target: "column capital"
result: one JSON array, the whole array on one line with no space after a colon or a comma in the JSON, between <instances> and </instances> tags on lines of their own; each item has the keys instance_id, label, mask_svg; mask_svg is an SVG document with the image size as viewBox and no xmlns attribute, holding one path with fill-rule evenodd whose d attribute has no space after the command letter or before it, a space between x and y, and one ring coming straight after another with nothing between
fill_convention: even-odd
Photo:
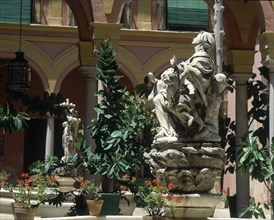
<instances>
[{"instance_id":1,"label":"column capital","mask_svg":"<svg viewBox=\"0 0 274 220\"><path fill-rule=\"evenodd\" d=\"M95 66L81 66L80 68L80 72L86 76L84 77L90 78L94 78L96 77L98 73Z\"/></svg>"},{"instance_id":2,"label":"column capital","mask_svg":"<svg viewBox=\"0 0 274 220\"><path fill-rule=\"evenodd\" d=\"M231 79L232 77L235 81L237 86L238 85L247 85L247 82L249 78L254 74L251 73L235 73L231 75Z\"/></svg>"},{"instance_id":3,"label":"column capital","mask_svg":"<svg viewBox=\"0 0 274 220\"><path fill-rule=\"evenodd\" d=\"M120 40L121 33L121 29L122 25L121 24L111 23L92 23L94 22L90 23L90 28L93 34L93 40L95 48L100 48L100 43L107 39L112 43L114 49L117 51L119 42Z\"/></svg>"},{"instance_id":4,"label":"column capital","mask_svg":"<svg viewBox=\"0 0 274 220\"><path fill-rule=\"evenodd\" d=\"M254 59L255 51L253 50L229 50L227 53L227 61L228 63L231 67L234 73L252 73L252 69L254 64Z\"/></svg>"},{"instance_id":5,"label":"column capital","mask_svg":"<svg viewBox=\"0 0 274 220\"><path fill-rule=\"evenodd\" d=\"M80 62L82 66L95 66L98 62L98 60L93 51L94 51L94 45L92 41L80 41L78 42L79 52L79 56Z\"/></svg>"}]
</instances>

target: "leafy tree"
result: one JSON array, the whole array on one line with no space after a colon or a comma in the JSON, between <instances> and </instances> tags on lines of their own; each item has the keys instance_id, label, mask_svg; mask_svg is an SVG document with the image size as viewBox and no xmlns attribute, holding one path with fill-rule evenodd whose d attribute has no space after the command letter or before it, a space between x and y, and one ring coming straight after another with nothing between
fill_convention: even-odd
<instances>
[{"instance_id":1,"label":"leafy tree","mask_svg":"<svg viewBox=\"0 0 274 220\"><path fill-rule=\"evenodd\" d=\"M125 89L119 86L119 82L122 77L115 74L119 67L115 60L116 52L114 51L110 42L106 41L101 44L101 48L97 53L98 61L97 68L98 74L97 79L104 88L95 94L102 97L102 101L94 107L99 116L92 121L89 127L91 133L91 137L95 140L96 146L95 152L91 152L90 148L83 142L79 146L83 153L84 166L89 170L91 174L99 173L110 179L120 178L126 173L134 172L139 169L143 163L143 154L151 145L153 138L151 131L153 124L153 117L146 109L145 101L132 95Z\"/></svg>"}]
</instances>

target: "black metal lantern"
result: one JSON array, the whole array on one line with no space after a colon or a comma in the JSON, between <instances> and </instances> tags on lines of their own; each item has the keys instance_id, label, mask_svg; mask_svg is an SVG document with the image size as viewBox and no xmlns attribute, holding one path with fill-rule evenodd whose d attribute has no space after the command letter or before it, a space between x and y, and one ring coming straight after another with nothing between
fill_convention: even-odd
<instances>
[{"instance_id":1,"label":"black metal lantern","mask_svg":"<svg viewBox=\"0 0 274 220\"><path fill-rule=\"evenodd\" d=\"M16 56L13 60L9 62L8 67L8 86L10 89L11 90L17 92L24 92L30 87L30 83L31 75L30 68L28 64L28 62L24 57L24 52L18 51L19 52L15 52Z\"/></svg>"},{"instance_id":2,"label":"black metal lantern","mask_svg":"<svg viewBox=\"0 0 274 220\"><path fill-rule=\"evenodd\" d=\"M8 67L8 86L10 90L17 92L25 92L30 86L31 73L30 68L28 64L28 62L24 57L24 52L21 52L22 34L22 0L20 2L20 34L19 47L19 51L15 52L16 56L13 60L9 62Z\"/></svg>"}]
</instances>

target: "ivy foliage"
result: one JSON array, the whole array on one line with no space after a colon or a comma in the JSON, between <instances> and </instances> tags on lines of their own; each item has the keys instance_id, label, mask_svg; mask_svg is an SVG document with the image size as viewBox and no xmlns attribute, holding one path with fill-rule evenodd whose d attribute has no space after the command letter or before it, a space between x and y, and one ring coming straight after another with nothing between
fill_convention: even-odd
<instances>
[{"instance_id":1,"label":"ivy foliage","mask_svg":"<svg viewBox=\"0 0 274 220\"><path fill-rule=\"evenodd\" d=\"M95 94L101 97L102 101L95 106L98 117L92 121L89 127L91 133L91 137L95 140L96 146L95 152L91 152L90 148L83 142L78 146L84 154L83 161L83 165L89 170L91 174L99 173L110 179L115 179L120 178L126 173L134 172L140 168L143 163L143 154L151 145L153 138L151 130L153 126L153 117L150 112L146 111L145 101L132 95L125 89L117 85L122 77L115 74L119 67L115 60L116 52L113 50L112 45L109 41L105 41L101 44L101 48L96 52L98 59L97 70L99 73L96 79L102 84L103 88Z\"/></svg>"}]
</instances>

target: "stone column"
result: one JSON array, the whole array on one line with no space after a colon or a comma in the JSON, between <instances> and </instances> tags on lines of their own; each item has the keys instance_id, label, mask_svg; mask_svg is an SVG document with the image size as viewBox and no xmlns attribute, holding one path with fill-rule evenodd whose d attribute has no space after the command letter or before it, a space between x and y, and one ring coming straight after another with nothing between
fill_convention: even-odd
<instances>
[{"instance_id":1,"label":"stone column","mask_svg":"<svg viewBox=\"0 0 274 220\"><path fill-rule=\"evenodd\" d=\"M53 156L54 154L54 118L50 116L47 119L47 123L46 136L45 153L46 158L48 156Z\"/></svg>"},{"instance_id":2,"label":"stone column","mask_svg":"<svg viewBox=\"0 0 274 220\"><path fill-rule=\"evenodd\" d=\"M242 137L246 134L248 130L247 105L247 81L251 76L251 74L233 74L233 77L236 82L236 101L235 105L236 117L236 150L235 148L236 156L236 164L239 160L239 156L238 151L242 148L241 143ZM243 173L243 170L239 171L235 170L236 174L236 189L237 211L237 215L238 217L240 212L244 207L249 205L249 196L250 192L249 181L249 173Z\"/></svg>"},{"instance_id":3,"label":"stone column","mask_svg":"<svg viewBox=\"0 0 274 220\"><path fill-rule=\"evenodd\" d=\"M274 44L273 37L274 39L274 35L273 31L272 33L267 32L262 34L258 37L258 38L260 46L260 50L262 58L262 64L265 66L269 69L269 140L271 141L272 137L274 137ZM274 219L274 193L270 194L270 198L272 203L271 211L272 209L271 215L271 219ZM272 179L271 189L273 192L274 188L273 181ZM270 156L272 160L273 157L273 153L272 155L270 151Z\"/></svg>"},{"instance_id":4,"label":"stone column","mask_svg":"<svg viewBox=\"0 0 274 220\"><path fill-rule=\"evenodd\" d=\"M234 74L232 76L236 83L236 101L235 105L236 117L236 147L235 151L236 155L236 165L239 160L238 152L241 147L241 138L246 134L248 130L247 103L247 81L252 75L252 69L254 62L254 57L255 51L247 50L232 50L228 52L228 63L230 64ZM236 187L237 209L237 214L239 217L239 212L245 207L249 207L249 197L250 193L249 180L249 175L240 171L235 170L236 174Z\"/></svg>"},{"instance_id":5,"label":"stone column","mask_svg":"<svg viewBox=\"0 0 274 220\"><path fill-rule=\"evenodd\" d=\"M91 120L97 117L94 107L97 103L97 99L95 95L97 91L97 81L95 78L97 74L97 72L95 66L81 66L80 71L84 74L85 78L85 88L84 107L85 105L84 114L84 137L88 145L91 145L92 149L95 150L95 146L94 141L92 144L92 139L90 135L90 131L87 130L88 125L90 124Z\"/></svg>"}]
</instances>

